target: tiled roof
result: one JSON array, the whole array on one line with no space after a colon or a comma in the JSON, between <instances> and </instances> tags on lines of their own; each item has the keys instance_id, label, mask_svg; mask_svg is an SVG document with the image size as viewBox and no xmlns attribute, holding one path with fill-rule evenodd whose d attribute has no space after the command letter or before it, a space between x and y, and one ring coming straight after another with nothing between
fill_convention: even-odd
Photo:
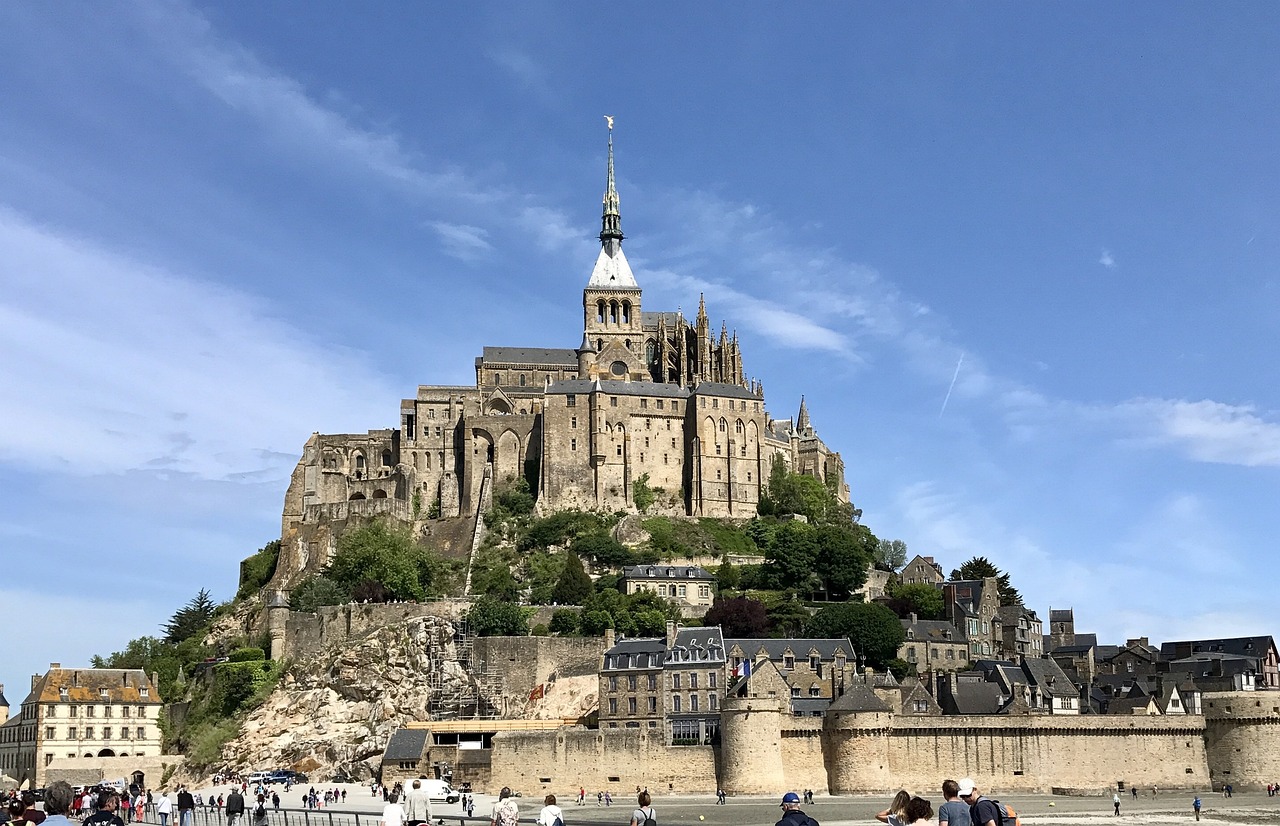
<instances>
[{"instance_id":1,"label":"tiled roof","mask_svg":"<svg viewBox=\"0 0 1280 826\"><path fill-rule=\"evenodd\" d=\"M633 669L649 669L662 667L666 653L666 640L662 638L638 638L619 641L604 653L604 671Z\"/></svg>"},{"instance_id":2,"label":"tiled roof","mask_svg":"<svg viewBox=\"0 0 1280 826\"><path fill-rule=\"evenodd\" d=\"M997 683L958 681L952 692L955 714L998 714L1005 705L1006 699Z\"/></svg>"},{"instance_id":3,"label":"tiled roof","mask_svg":"<svg viewBox=\"0 0 1280 826\"><path fill-rule=\"evenodd\" d=\"M677 631L673 644L667 651L666 663L674 667L678 664L690 662L722 663L726 661L724 640L719 626L683 627Z\"/></svg>"},{"instance_id":4,"label":"tiled roof","mask_svg":"<svg viewBox=\"0 0 1280 826\"><path fill-rule=\"evenodd\" d=\"M430 731L425 729L415 729L399 728L394 731L383 754L384 761L418 761L422 756Z\"/></svg>"},{"instance_id":5,"label":"tiled roof","mask_svg":"<svg viewBox=\"0 0 1280 826\"><path fill-rule=\"evenodd\" d=\"M578 367L578 358L576 350L561 348L489 347L483 347L482 361L488 365L503 364L544 364L562 367Z\"/></svg>"},{"instance_id":6,"label":"tiled roof","mask_svg":"<svg viewBox=\"0 0 1280 826\"><path fill-rule=\"evenodd\" d=\"M693 389L693 395L701 395L758 400L762 398L746 388L732 384L716 382L702 382Z\"/></svg>"},{"instance_id":7,"label":"tiled roof","mask_svg":"<svg viewBox=\"0 0 1280 826\"><path fill-rule=\"evenodd\" d=\"M966 643L966 637L964 633L956 628L951 622L934 620L917 620L913 622L909 619L901 620L904 630L909 633L905 642L920 641Z\"/></svg>"},{"instance_id":8,"label":"tiled roof","mask_svg":"<svg viewBox=\"0 0 1280 826\"><path fill-rule=\"evenodd\" d=\"M102 703L161 704L163 700L142 669L70 669L56 668L48 671L36 684L24 702L52 703L63 702L88 703ZM147 696L142 695L142 689L147 689Z\"/></svg>"}]
</instances>

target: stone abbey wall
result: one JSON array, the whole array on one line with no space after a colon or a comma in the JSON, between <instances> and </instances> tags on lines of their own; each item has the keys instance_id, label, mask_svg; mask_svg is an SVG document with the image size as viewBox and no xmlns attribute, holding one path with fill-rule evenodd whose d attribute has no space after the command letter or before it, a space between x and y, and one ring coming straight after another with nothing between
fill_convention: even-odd
<instances>
[{"instance_id":1,"label":"stone abbey wall","mask_svg":"<svg viewBox=\"0 0 1280 826\"><path fill-rule=\"evenodd\" d=\"M504 694L526 699L536 686L554 679L598 673L605 648L605 639L601 637L483 637L475 639L475 661L484 663L488 669L502 674Z\"/></svg>"}]
</instances>

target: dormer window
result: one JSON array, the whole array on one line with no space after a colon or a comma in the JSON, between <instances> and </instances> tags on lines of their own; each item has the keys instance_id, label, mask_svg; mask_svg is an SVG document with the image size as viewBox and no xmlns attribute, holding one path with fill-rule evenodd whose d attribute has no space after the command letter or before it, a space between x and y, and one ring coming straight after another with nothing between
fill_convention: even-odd
<instances>
[{"instance_id":1,"label":"dormer window","mask_svg":"<svg viewBox=\"0 0 1280 826\"><path fill-rule=\"evenodd\" d=\"M149 688L144 687L139 690L139 696L146 699L149 695Z\"/></svg>"},{"instance_id":2,"label":"dormer window","mask_svg":"<svg viewBox=\"0 0 1280 826\"><path fill-rule=\"evenodd\" d=\"M109 699L109 690L105 688L101 688L99 694L101 699Z\"/></svg>"},{"instance_id":3,"label":"dormer window","mask_svg":"<svg viewBox=\"0 0 1280 826\"><path fill-rule=\"evenodd\" d=\"M59 694L60 700L65 701L69 699L69 689L64 686L59 688Z\"/></svg>"}]
</instances>

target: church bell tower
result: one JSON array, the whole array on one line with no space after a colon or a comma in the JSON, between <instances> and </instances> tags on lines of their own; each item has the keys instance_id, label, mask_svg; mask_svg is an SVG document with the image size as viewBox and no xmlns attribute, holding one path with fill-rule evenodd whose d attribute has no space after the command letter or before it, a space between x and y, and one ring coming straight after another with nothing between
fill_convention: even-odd
<instances>
[{"instance_id":1,"label":"church bell tower","mask_svg":"<svg viewBox=\"0 0 1280 826\"><path fill-rule=\"evenodd\" d=\"M613 118L606 116L609 128L607 180L603 201L602 229L600 233L601 249L583 296L584 322L584 343L580 351L580 377L619 380L646 380L650 378L644 359L644 338L641 310L641 291L623 251L619 199L615 184L612 134Z\"/></svg>"}]
</instances>

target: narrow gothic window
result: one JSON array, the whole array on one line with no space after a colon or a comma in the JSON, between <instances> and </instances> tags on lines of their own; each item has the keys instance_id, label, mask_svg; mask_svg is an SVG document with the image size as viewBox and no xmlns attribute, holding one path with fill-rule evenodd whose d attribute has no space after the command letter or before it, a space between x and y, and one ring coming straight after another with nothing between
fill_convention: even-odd
<instances>
[{"instance_id":1,"label":"narrow gothic window","mask_svg":"<svg viewBox=\"0 0 1280 826\"><path fill-rule=\"evenodd\" d=\"M577 448L577 444L576 439L571 439L571 450L575 452Z\"/></svg>"},{"instance_id":2,"label":"narrow gothic window","mask_svg":"<svg viewBox=\"0 0 1280 826\"><path fill-rule=\"evenodd\" d=\"M566 407L576 407L576 395L572 394L566 394ZM576 422L576 418L574 421Z\"/></svg>"},{"instance_id":3,"label":"narrow gothic window","mask_svg":"<svg viewBox=\"0 0 1280 826\"><path fill-rule=\"evenodd\" d=\"M526 385L526 378L525 374L521 374L519 378L519 385L522 387Z\"/></svg>"}]
</instances>

